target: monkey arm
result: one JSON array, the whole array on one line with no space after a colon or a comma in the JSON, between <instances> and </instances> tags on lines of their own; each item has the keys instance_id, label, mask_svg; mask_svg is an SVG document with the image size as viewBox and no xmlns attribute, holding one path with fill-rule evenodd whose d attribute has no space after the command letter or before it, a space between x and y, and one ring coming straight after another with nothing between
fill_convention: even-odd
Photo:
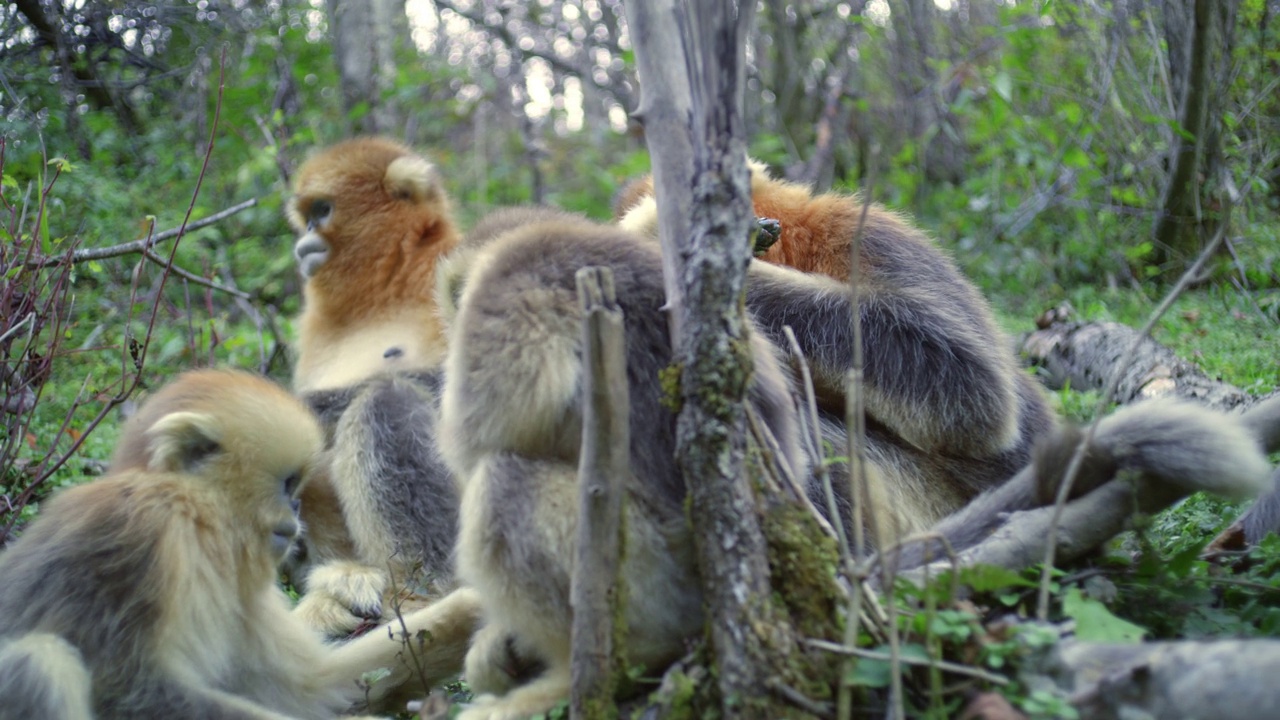
<instances>
[{"instance_id":1,"label":"monkey arm","mask_svg":"<svg viewBox=\"0 0 1280 720\"><path fill-rule=\"evenodd\" d=\"M1016 367L1001 338L993 331L985 309L972 307L964 293L947 293L956 297L939 297L914 287L889 287L883 282L866 282L859 296L864 352L864 385L867 415L922 451L982 458L1008 450L1020 440ZM846 376L853 366L852 296L844 284L825 277L753 261L747 293L747 305L770 338L784 348L783 326L791 326L811 367L818 401L836 412L843 412Z\"/></svg>"},{"instance_id":2,"label":"monkey arm","mask_svg":"<svg viewBox=\"0 0 1280 720\"><path fill-rule=\"evenodd\" d=\"M366 696L374 707L409 683L424 696L435 685L461 672L470 641L481 621L481 599L479 593L469 588L459 588L431 605L394 619L386 630L381 629L334 647L321 670L322 682L330 687L351 688L367 672L383 668L390 669L391 675L377 682Z\"/></svg>"}]
</instances>

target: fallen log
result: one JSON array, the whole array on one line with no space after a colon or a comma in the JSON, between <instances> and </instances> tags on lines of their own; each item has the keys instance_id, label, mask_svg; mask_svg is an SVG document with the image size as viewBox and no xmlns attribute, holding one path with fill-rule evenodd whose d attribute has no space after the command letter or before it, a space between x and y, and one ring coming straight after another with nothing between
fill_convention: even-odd
<instances>
[{"instance_id":1,"label":"fallen log","mask_svg":"<svg viewBox=\"0 0 1280 720\"><path fill-rule=\"evenodd\" d=\"M1252 640L1152 642L1130 645L1101 644L1068 640L1057 644L1044 669L1067 694L1081 717L1102 720L1126 718L1210 718L1222 720L1275 717L1280 704L1280 685L1273 681L1280 672L1280 640Z\"/></svg>"},{"instance_id":2,"label":"fallen log","mask_svg":"<svg viewBox=\"0 0 1280 720\"><path fill-rule=\"evenodd\" d=\"M1029 334L1024 338L1020 349L1031 364L1040 370L1042 381L1053 390L1068 386L1076 390L1101 390L1109 378L1118 370L1121 378L1114 399L1121 405L1144 399L1172 396L1196 401L1214 409L1229 410L1250 405L1255 399L1234 386L1209 376L1195 365L1178 357L1170 349L1149 337L1142 337L1131 361L1124 369L1115 366L1138 335L1137 331L1123 324L1112 322L1054 322Z\"/></svg>"},{"instance_id":3,"label":"fallen log","mask_svg":"<svg viewBox=\"0 0 1280 720\"><path fill-rule=\"evenodd\" d=\"M1258 397L1249 395L1233 385L1209 376L1194 364L1180 358L1168 348L1150 337L1142 337L1130 363L1124 369L1115 366L1138 335L1137 331L1119 323L1062 321L1057 318L1070 310L1054 309L1037 320L1038 329L1023 338L1020 349L1031 364L1039 369L1045 385L1057 389L1067 386L1077 390L1101 390L1113 373L1121 373L1115 399L1120 405L1150 398L1170 396L1189 399L1219 410L1242 410L1256 407L1259 412L1251 412L1255 433L1269 453L1280 449L1280 392ZM1276 473L1271 491L1261 497L1206 548L1207 553L1234 549L1256 544L1270 532L1280 532L1280 472Z\"/></svg>"}]
</instances>

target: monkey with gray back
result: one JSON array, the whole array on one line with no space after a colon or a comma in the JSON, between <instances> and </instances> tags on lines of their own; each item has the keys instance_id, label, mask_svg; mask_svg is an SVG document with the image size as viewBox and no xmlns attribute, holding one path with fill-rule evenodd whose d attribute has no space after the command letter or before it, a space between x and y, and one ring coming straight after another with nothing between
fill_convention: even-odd
<instances>
[{"instance_id":1,"label":"monkey with gray back","mask_svg":"<svg viewBox=\"0 0 1280 720\"><path fill-rule=\"evenodd\" d=\"M701 600L681 478L674 460L674 414L663 405L658 373L671 362L658 246L562 212L523 210L498 214L477 243L464 240L457 255L443 262L437 292L447 317L448 350L440 426L441 448L462 489L458 561L460 578L484 597L486 627L476 636L466 661L466 677L481 698L461 716L467 720L525 717L551 708L568 694L571 563L578 512L577 465L581 432L580 311L576 300L575 271L593 265L611 268L625 325L631 440L622 574L632 602L625 615L627 662L656 670L680 654L687 639L701 632ZM961 546L979 542L1010 511L1038 505L1036 469L1007 489L1001 483L1030 460L1032 443L1054 423L1036 389L1020 379L1012 362L983 363L1007 345L984 336L985 305L966 315L964 292L942 321L926 314L930 300L952 295L903 289L873 297L864 313L874 338L891 346L870 351L880 366L867 381L885 404L893 397L927 414L935 403L945 406L934 417L873 416L866 455L884 493L873 499L865 517L902 518L902 524L927 528L984 489L977 501L938 526ZM821 496L800 453L794 399L797 390L767 327L792 325L821 377L838 378L849 362L847 325L852 302L823 279L753 265L747 291L751 356L755 371L750 402L778 439L787 464L815 499ZM1245 482L1257 472L1258 452L1246 441L1228 442L1240 429L1199 408L1138 408L1107 423L1093 448L1116 464L1176 479L1177 473L1246 461ZM836 443L843 437L842 399L829 380L819 420L821 436ZM532 679L516 677L505 668L513 655L542 662ZM975 438L958 407L987 409L974 423L1001 439ZM994 400L980 396L990 382L1005 388ZM1197 442L1180 452L1181 443L1203 433L1212 447ZM952 383L941 388L915 387L936 377ZM911 441L893 431L899 427L915 430Z\"/></svg>"}]
</instances>

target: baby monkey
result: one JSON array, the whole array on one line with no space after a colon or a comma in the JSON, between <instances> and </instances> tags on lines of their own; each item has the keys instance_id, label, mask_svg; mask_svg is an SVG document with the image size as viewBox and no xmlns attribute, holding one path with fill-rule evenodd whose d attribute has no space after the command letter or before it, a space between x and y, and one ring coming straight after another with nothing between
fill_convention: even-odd
<instances>
[{"instance_id":1,"label":"baby monkey","mask_svg":"<svg viewBox=\"0 0 1280 720\"><path fill-rule=\"evenodd\" d=\"M375 702L409 678L400 657L406 645L379 632L341 646L327 646L291 612L288 599L276 584L277 568L300 531L296 498L321 450L322 434L312 414L294 397L268 380L242 372L204 370L186 373L154 395L126 427L107 476L56 494L0 561L0 718L226 718L230 719L333 718L366 701ZM428 609L404 618L409 637L429 637L418 649L427 683L455 674L478 614L476 595L461 590ZM365 692L358 684L365 672L389 667L392 676Z\"/></svg>"}]
</instances>

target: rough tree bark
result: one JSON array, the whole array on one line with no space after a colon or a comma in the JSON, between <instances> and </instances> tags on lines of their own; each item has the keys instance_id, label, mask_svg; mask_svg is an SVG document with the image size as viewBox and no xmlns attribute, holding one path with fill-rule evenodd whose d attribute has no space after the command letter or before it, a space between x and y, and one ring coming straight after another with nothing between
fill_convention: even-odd
<instances>
[{"instance_id":1,"label":"rough tree bark","mask_svg":"<svg viewBox=\"0 0 1280 720\"><path fill-rule=\"evenodd\" d=\"M584 311L583 330L584 400L582 457L579 466L580 514L571 597L573 614L571 717L575 720L604 720L611 717L618 669L615 619L619 617L625 588L619 588L619 568L623 551L623 501L622 480L629 472L629 405L622 312L617 306L612 273L608 268L582 268L576 275L580 307Z\"/></svg>"},{"instance_id":2,"label":"rough tree bark","mask_svg":"<svg viewBox=\"0 0 1280 720\"><path fill-rule=\"evenodd\" d=\"M1115 645L1067 641L1056 647L1046 669L1069 694L1081 717L1101 720L1128 718L1272 718L1280 704L1280 687L1274 680L1280 670L1280 641L1259 639L1206 642L1164 642L1133 645Z\"/></svg>"},{"instance_id":3,"label":"rough tree bark","mask_svg":"<svg viewBox=\"0 0 1280 720\"><path fill-rule=\"evenodd\" d=\"M1050 387L1056 389L1069 385L1074 390L1102 390L1107 380L1118 370L1123 374L1114 397L1120 405L1155 397L1173 396L1193 400L1219 410L1230 410L1250 404L1254 400L1238 388L1208 376L1196 366L1178 357L1169 349L1149 337L1143 338L1127 368L1114 367L1138 333L1132 328L1115 322L1054 322L1026 336L1022 343L1021 351L1032 363L1043 371L1042 380Z\"/></svg>"},{"instance_id":4,"label":"rough tree bark","mask_svg":"<svg viewBox=\"0 0 1280 720\"><path fill-rule=\"evenodd\" d=\"M771 615L769 566L759 514L747 476L745 394L751 373L742 302L753 218L750 199L741 108L745 43L755 4L728 0L684 2L658 1L626 4L643 94L637 116L643 123L652 161L658 203L668 305L672 313L676 361L681 370L677 457L687 484L706 606L724 718L768 717L771 665L785 660L794 644L790 633Z\"/></svg>"}]
</instances>

